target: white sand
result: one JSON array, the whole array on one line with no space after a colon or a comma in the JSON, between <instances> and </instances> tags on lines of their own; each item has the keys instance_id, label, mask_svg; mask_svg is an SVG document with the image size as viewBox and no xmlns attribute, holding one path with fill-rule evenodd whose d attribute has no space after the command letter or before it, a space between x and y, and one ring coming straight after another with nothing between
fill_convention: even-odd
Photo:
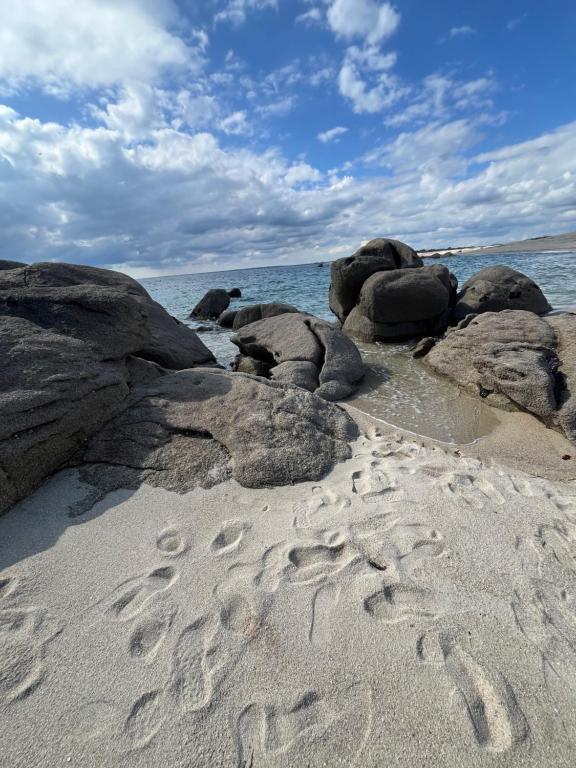
<instances>
[{"instance_id":1,"label":"white sand","mask_svg":"<svg viewBox=\"0 0 576 768\"><path fill-rule=\"evenodd\" d=\"M373 428L354 446L354 458L338 467L324 481L270 491L242 489L235 481L182 496L148 487L111 494L84 517L70 518L67 511L86 491L71 470L59 475L0 521L0 765L12 768L40 766L351 766L574 766L576 733L576 488L573 483L539 479L391 434L379 436Z\"/></svg>"}]
</instances>

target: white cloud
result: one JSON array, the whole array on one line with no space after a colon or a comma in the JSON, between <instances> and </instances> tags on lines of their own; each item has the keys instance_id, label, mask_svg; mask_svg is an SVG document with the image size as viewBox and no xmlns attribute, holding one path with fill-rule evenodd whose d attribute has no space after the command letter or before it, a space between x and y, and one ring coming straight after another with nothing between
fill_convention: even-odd
<instances>
[{"instance_id":1,"label":"white cloud","mask_svg":"<svg viewBox=\"0 0 576 768\"><path fill-rule=\"evenodd\" d=\"M338 141L340 137L341 137L349 131L348 127L338 126L331 129L321 132L317 136L318 140L323 143L328 143Z\"/></svg>"},{"instance_id":2,"label":"white cloud","mask_svg":"<svg viewBox=\"0 0 576 768\"><path fill-rule=\"evenodd\" d=\"M220 121L219 127L221 131L228 135L241 136L247 136L252 133L252 129L247 118L245 111L236 111Z\"/></svg>"},{"instance_id":3,"label":"white cloud","mask_svg":"<svg viewBox=\"0 0 576 768\"><path fill-rule=\"evenodd\" d=\"M298 15L295 19L296 23L301 23L307 25L311 25L318 24L322 22L322 11L318 8L312 8L305 12Z\"/></svg>"},{"instance_id":4,"label":"white cloud","mask_svg":"<svg viewBox=\"0 0 576 768\"><path fill-rule=\"evenodd\" d=\"M476 30L470 26L466 25L462 25L464 26L452 27L449 32L449 38L453 39L459 37L467 37L475 34Z\"/></svg>"},{"instance_id":5,"label":"white cloud","mask_svg":"<svg viewBox=\"0 0 576 768\"><path fill-rule=\"evenodd\" d=\"M349 54L356 49L349 49L339 73L338 82L340 93L346 98L351 101L354 112L360 114L364 113L373 114L392 106L407 93L407 89L400 85L396 77L386 72L371 73L367 72L363 73L358 64L355 54Z\"/></svg>"},{"instance_id":6,"label":"white cloud","mask_svg":"<svg viewBox=\"0 0 576 768\"><path fill-rule=\"evenodd\" d=\"M227 0L222 10L216 13L214 19L216 23L223 22L239 25L245 23L248 12L252 10L256 10L273 9L277 8L278 0Z\"/></svg>"},{"instance_id":7,"label":"white cloud","mask_svg":"<svg viewBox=\"0 0 576 768\"><path fill-rule=\"evenodd\" d=\"M328 10L327 17L330 28L339 36L347 39L356 38L361 38L372 44L380 41L392 35L396 30L400 22L400 13L388 2L380 3L375 0L333 0Z\"/></svg>"},{"instance_id":8,"label":"white cloud","mask_svg":"<svg viewBox=\"0 0 576 768\"><path fill-rule=\"evenodd\" d=\"M48 92L66 95L70 89L79 87L98 88L137 81L153 82L166 70L188 68L198 65L201 52L207 43L204 35L194 35L195 45L190 47L169 30L178 19L176 7L171 0L149 0L143 3L136 0L36 0L3 0L0 30L0 81L10 88L16 89L29 85L38 85Z\"/></svg>"}]
</instances>

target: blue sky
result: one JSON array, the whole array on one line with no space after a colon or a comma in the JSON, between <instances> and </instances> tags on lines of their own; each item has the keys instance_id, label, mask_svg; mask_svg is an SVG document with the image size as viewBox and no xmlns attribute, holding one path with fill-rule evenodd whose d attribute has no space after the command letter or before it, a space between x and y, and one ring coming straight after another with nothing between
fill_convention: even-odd
<instances>
[{"instance_id":1,"label":"blue sky","mask_svg":"<svg viewBox=\"0 0 576 768\"><path fill-rule=\"evenodd\" d=\"M576 5L568 0L467 3L444 0L431 4L407 0L392 4L375 0L92 0L3 0L0 51L0 258L67 261L118 268L140 276L332 259L351 252L372 236L395 236L417 247L487 243L576 229Z\"/></svg>"}]
</instances>

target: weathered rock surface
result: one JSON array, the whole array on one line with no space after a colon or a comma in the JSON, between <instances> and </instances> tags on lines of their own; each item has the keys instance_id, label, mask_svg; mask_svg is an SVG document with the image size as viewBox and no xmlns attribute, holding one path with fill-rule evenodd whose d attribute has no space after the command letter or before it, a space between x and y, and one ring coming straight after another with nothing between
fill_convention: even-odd
<instances>
[{"instance_id":1,"label":"weathered rock surface","mask_svg":"<svg viewBox=\"0 0 576 768\"><path fill-rule=\"evenodd\" d=\"M248 375L205 369L172 373L138 390L136 403L112 422L92 440L85 454L86 461L117 465L122 483L135 479L160 484L173 490L185 491L199 484L197 474L204 485L212 483L229 474L246 487L269 487L322 478L336 462L350 457L349 442L358 435L356 424L344 411L303 390L289 388ZM202 452L208 449L212 452L213 467L201 462ZM213 452L219 445L225 450L225 454Z\"/></svg>"},{"instance_id":2,"label":"weathered rock surface","mask_svg":"<svg viewBox=\"0 0 576 768\"><path fill-rule=\"evenodd\" d=\"M294 361L286 361L270 369L269 373L274 381L301 388L313 392L319 388L319 377L317 365L312 362L296 360Z\"/></svg>"},{"instance_id":3,"label":"weathered rock surface","mask_svg":"<svg viewBox=\"0 0 576 768\"><path fill-rule=\"evenodd\" d=\"M489 404L506 409L521 409L534 414L549 426L559 426L572 441L576 436L576 316L568 313L544 319L531 312L520 310L505 310L466 317L458 326L449 330L444 339L421 346L431 346L424 360L432 369L485 398Z\"/></svg>"},{"instance_id":4,"label":"weathered rock surface","mask_svg":"<svg viewBox=\"0 0 576 768\"><path fill-rule=\"evenodd\" d=\"M378 272L367 279L362 287L357 303L346 319L343 328L346 333L362 340L370 342L381 340L385 341L441 333L446 329L448 323L450 302L453 291L452 277L446 267L438 264L414 269L400 269Z\"/></svg>"},{"instance_id":5,"label":"weathered rock surface","mask_svg":"<svg viewBox=\"0 0 576 768\"><path fill-rule=\"evenodd\" d=\"M284 366L273 374L276 379L296 384L297 380L305 381L307 390L312 382L317 380L316 394L328 400L342 399L353 393L364 374L364 367L360 354L353 342L339 330L313 316L300 313L285 313L243 326L231 340L238 346L242 354L263 362L273 368ZM308 365L306 376L302 367L283 365L304 362L314 366L316 376Z\"/></svg>"},{"instance_id":6,"label":"weathered rock surface","mask_svg":"<svg viewBox=\"0 0 576 768\"><path fill-rule=\"evenodd\" d=\"M89 344L70 335L40 327L22 317L1 317L0 322L0 450L0 513L33 490L52 472L69 463L90 437L121 409L128 395L131 373L124 359L102 359L101 354Z\"/></svg>"},{"instance_id":7,"label":"weathered rock surface","mask_svg":"<svg viewBox=\"0 0 576 768\"><path fill-rule=\"evenodd\" d=\"M126 275L109 270L66 264L41 263L18 269L0 272L0 315L23 317L45 328L57 330L85 341L100 351L103 357L115 359L132 353L168 368L186 368L215 361L213 355L192 330L168 314L164 308L152 299L141 284Z\"/></svg>"},{"instance_id":8,"label":"weathered rock surface","mask_svg":"<svg viewBox=\"0 0 576 768\"><path fill-rule=\"evenodd\" d=\"M15 261L7 260L0 260L0 271L5 270L9 270L16 269L27 266L25 263Z\"/></svg>"},{"instance_id":9,"label":"weathered rock surface","mask_svg":"<svg viewBox=\"0 0 576 768\"><path fill-rule=\"evenodd\" d=\"M525 310L540 314L548 312L551 308L545 296L535 282L525 275L507 266L497 265L492 267L488 267L475 274L463 285L458 297L453 316L455 321L461 321L466 315L507 310Z\"/></svg>"},{"instance_id":10,"label":"weathered rock surface","mask_svg":"<svg viewBox=\"0 0 576 768\"><path fill-rule=\"evenodd\" d=\"M329 297L330 308L339 319L343 322L356 304L362 288L367 279L376 273L386 271L421 267L423 262L414 250L402 242L393 240L380 238L372 240L358 250L353 256L336 260L331 264L331 283Z\"/></svg>"},{"instance_id":11,"label":"weathered rock surface","mask_svg":"<svg viewBox=\"0 0 576 768\"><path fill-rule=\"evenodd\" d=\"M218 317L217 322L221 327L226 328L232 328L233 326L234 320L239 310L227 309Z\"/></svg>"},{"instance_id":12,"label":"weathered rock surface","mask_svg":"<svg viewBox=\"0 0 576 768\"><path fill-rule=\"evenodd\" d=\"M227 291L223 289L210 289L192 310L190 314L190 318L199 319L209 319L216 320L228 307L230 303L230 297Z\"/></svg>"},{"instance_id":13,"label":"weathered rock surface","mask_svg":"<svg viewBox=\"0 0 576 768\"><path fill-rule=\"evenodd\" d=\"M266 303L253 305L239 309L233 322L233 329L238 330L244 326L260 320L287 313L298 313L301 311L292 305L280 303Z\"/></svg>"}]
</instances>

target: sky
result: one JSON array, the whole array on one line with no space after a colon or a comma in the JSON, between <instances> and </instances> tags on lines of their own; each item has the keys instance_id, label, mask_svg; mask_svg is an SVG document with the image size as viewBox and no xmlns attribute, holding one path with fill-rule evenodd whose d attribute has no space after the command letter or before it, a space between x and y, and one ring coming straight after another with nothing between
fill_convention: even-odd
<instances>
[{"instance_id":1,"label":"sky","mask_svg":"<svg viewBox=\"0 0 576 768\"><path fill-rule=\"evenodd\" d=\"M353 0L0 0L0 258L24 261L67 261L123 270L137 277L330 260L353 253L364 241L383 236L397 237L418 249L499 242L576 230L576 3L572 0L485 0L481 3Z\"/></svg>"}]
</instances>

